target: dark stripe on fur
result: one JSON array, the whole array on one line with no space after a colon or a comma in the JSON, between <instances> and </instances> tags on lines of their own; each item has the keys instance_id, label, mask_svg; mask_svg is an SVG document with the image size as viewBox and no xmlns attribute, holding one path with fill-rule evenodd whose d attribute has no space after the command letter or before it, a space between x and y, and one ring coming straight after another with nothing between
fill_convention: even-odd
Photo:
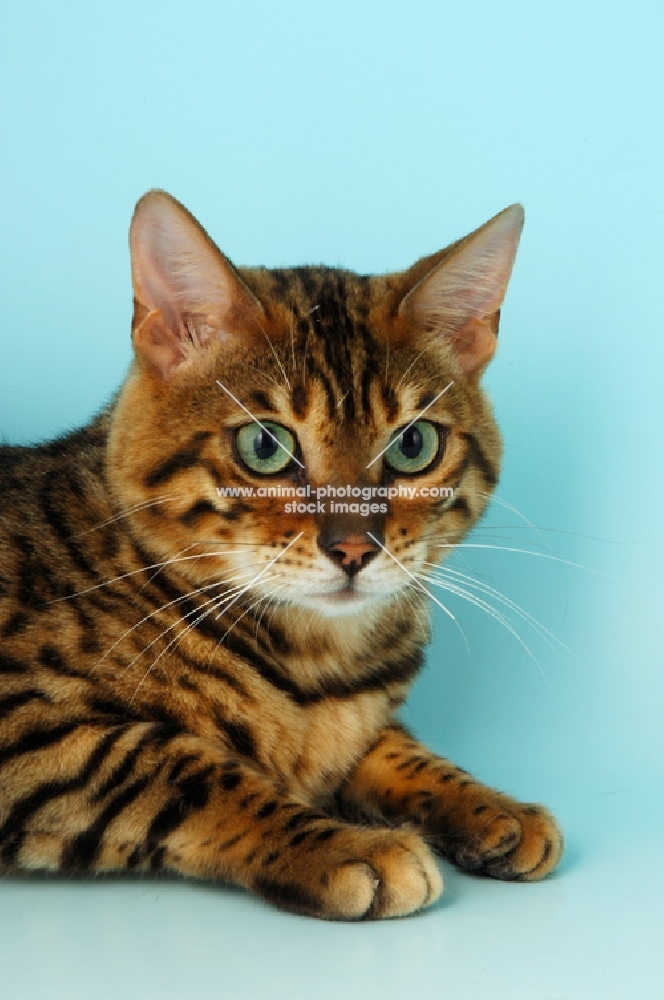
<instances>
[{"instance_id":1,"label":"dark stripe on fur","mask_svg":"<svg viewBox=\"0 0 664 1000\"><path fill-rule=\"evenodd\" d=\"M16 597L19 604L24 608L41 608L46 601L59 595L59 590L53 575L52 568L43 558L43 553L38 551L33 540L25 535L17 534L12 536L12 542L22 557L18 569L18 575Z\"/></svg>"},{"instance_id":2,"label":"dark stripe on fur","mask_svg":"<svg viewBox=\"0 0 664 1000\"><path fill-rule=\"evenodd\" d=\"M44 692L37 689L28 689L23 691L15 693L4 698L0 699L0 717L8 714L13 710L26 704L36 699L45 700L49 700Z\"/></svg>"},{"instance_id":3,"label":"dark stripe on fur","mask_svg":"<svg viewBox=\"0 0 664 1000\"><path fill-rule=\"evenodd\" d=\"M38 812L46 803L84 787L101 767L116 743L126 730L126 727L119 727L104 736L90 755L86 763L75 777L58 781L44 782L16 803L0 829L1 858L4 865L12 865L15 861L25 838L24 826L26 822Z\"/></svg>"},{"instance_id":4,"label":"dark stripe on fur","mask_svg":"<svg viewBox=\"0 0 664 1000\"><path fill-rule=\"evenodd\" d=\"M2 628L2 638L10 638L24 631L28 624L29 620L28 615L23 611L16 611L7 619Z\"/></svg>"},{"instance_id":5,"label":"dark stripe on fur","mask_svg":"<svg viewBox=\"0 0 664 1000\"><path fill-rule=\"evenodd\" d=\"M169 783L175 783L189 764L197 762L200 758L199 753L191 753L189 754L184 754L176 761L168 775L168 779Z\"/></svg>"},{"instance_id":6,"label":"dark stripe on fur","mask_svg":"<svg viewBox=\"0 0 664 1000\"><path fill-rule=\"evenodd\" d=\"M74 491L72 487L71 470L57 469L44 477L40 495L41 509L47 522L66 549L73 564L82 572L89 577L95 580L99 580L99 575L84 555L80 547L73 539L73 532L65 516L64 509L71 504L71 495Z\"/></svg>"},{"instance_id":7,"label":"dark stripe on fur","mask_svg":"<svg viewBox=\"0 0 664 1000\"><path fill-rule=\"evenodd\" d=\"M0 749L0 764L4 764L9 760L21 755L50 747L64 739L79 727L81 721L71 721L50 729L35 729L25 735L15 743Z\"/></svg>"},{"instance_id":8,"label":"dark stripe on fur","mask_svg":"<svg viewBox=\"0 0 664 1000\"><path fill-rule=\"evenodd\" d=\"M8 653L0 651L0 673L9 674L22 674L27 672L28 668L27 664L15 658Z\"/></svg>"},{"instance_id":9,"label":"dark stripe on fur","mask_svg":"<svg viewBox=\"0 0 664 1000\"><path fill-rule=\"evenodd\" d=\"M211 764L199 771L188 775L180 780L177 785L180 798L180 805L187 812L204 808L207 804L211 788L209 780L218 768L215 764Z\"/></svg>"},{"instance_id":10,"label":"dark stripe on fur","mask_svg":"<svg viewBox=\"0 0 664 1000\"><path fill-rule=\"evenodd\" d=\"M199 500L192 505L186 512L179 516L179 522L188 527L191 527L203 517L212 514L218 516L219 512L212 502L208 500Z\"/></svg>"},{"instance_id":11,"label":"dark stripe on fur","mask_svg":"<svg viewBox=\"0 0 664 1000\"><path fill-rule=\"evenodd\" d=\"M473 464L479 468L484 478L489 486L495 486L498 480L497 470L483 451L476 437L470 433L463 433L463 437L466 442L470 459Z\"/></svg>"},{"instance_id":12,"label":"dark stripe on fur","mask_svg":"<svg viewBox=\"0 0 664 1000\"><path fill-rule=\"evenodd\" d=\"M78 670L65 661L59 650L54 646L50 644L45 644L39 649L38 660L41 665L56 673L81 679L89 679L90 674L89 670Z\"/></svg>"},{"instance_id":13,"label":"dark stripe on fur","mask_svg":"<svg viewBox=\"0 0 664 1000\"><path fill-rule=\"evenodd\" d=\"M257 753L255 741L251 731L247 725L236 720L226 720L217 715L217 722L221 730L227 737L236 753L253 759L257 759Z\"/></svg>"},{"instance_id":14,"label":"dark stripe on fur","mask_svg":"<svg viewBox=\"0 0 664 1000\"><path fill-rule=\"evenodd\" d=\"M212 436L210 431L201 431L196 433L188 443L163 461L146 476L144 482L149 489L165 483L180 471L193 467L199 462L202 445Z\"/></svg>"},{"instance_id":15,"label":"dark stripe on fur","mask_svg":"<svg viewBox=\"0 0 664 1000\"><path fill-rule=\"evenodd\" d=\"M98 802L110 792L124 783L130 775L140 755L146 746L154 742L156 734L154 729L143 734L134 747L130 749L116 766L111 773L91 797L91 802ZM126 726L120 728L125 731Z\"/></svg>"},{"instance_id":16,"label":"dark stripe on fur","mask_svg":"<svg viewBox=\"0 0 664 1000\"><path fill-rule=\"evenodd\" d=\"M463 514L466 517L470 517L471 513L470 506L466 498L462 496L456 496L450 504L444 509L447 511L456 511Z\"/></svg>"},{"instance_id":17,"label":"dark stripe on fur","mask_svg":"<svg viewBox=\"0 0 664 1000\"><path fill-rule=\"evenodd\" d=\"M266 392L262 390L254 390L252 393L252 400L256 406L270 412L276 412L276 408L275 408Z\"/></svg>"},{"instance_id":18,"label":"dark stripe on fur","mask_svg":"<svg viewBox=\"0 0 664 1000\"><path fill-rule=\"evenodd\" d=\"M413 678L421 667L423 656L422 650L418 648L394 661L394 660L369 668L366 673L351 681L334 678L322 679L317 690L305 690L279 672L276 667L258 654L236 634L230 633L227 637L227 644L231 651L242 658L251 665L262 678L300 705L304 706L318 703L327 698L349 699L359 694L381 689L395 683L403 683Z\"/></svg>"},{"instance_id":19,"label":"dark stripe on fur","mask_svg":"<svg viewBox=\"0 0 664 1000\"><path fill-rule=\"evenodd\" d=\"M246 688L239 679L221 668L212 666L208 663L203 664L186 655L181 648L178 651L178 657L193 671L214 679L219 681L229 686L245 699L252 699Z\"/></svg>"},{"instance_id":20,"label":"dark stripe on fur","mask_svg":"<svg viewBox=\"0 0 664 1000\"><path fill-rule=\"evenodd\" d=\"M60 865L66 870L84 870L90 868L96 860L101 850L103 837L110 824L137 798L141 795L153 779L152 774L141 778L123 790L110 801L90 827L75 838L63 851Z\"/></svg>"}]
</instances>

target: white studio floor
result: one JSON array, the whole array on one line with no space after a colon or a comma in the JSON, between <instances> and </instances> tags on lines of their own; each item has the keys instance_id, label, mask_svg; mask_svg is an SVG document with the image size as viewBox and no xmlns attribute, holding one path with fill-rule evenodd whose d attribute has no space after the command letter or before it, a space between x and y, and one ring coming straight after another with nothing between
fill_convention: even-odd
<instances>
[{"instance_id":1,"label":"white studio floor","mask_svg":"<svg viewBox=\"0 0 664 1000\"><path fill-rule=\"evenodd\" d=\"M238 890L170 881L97 880L93 883L57 879L5 880L1 886L2 995L13 1000L118 1000L153 1000L227 998L235 1000L360 997L366 1000L419 997L483 1000L661 1000L664 990L662 898L664 874L659 858L662 836L643 836L636 810L640 797L621 793L587 796L573 808L576 824L563 865L556 877L535 886L478 880L445 866L446 892L434 909L406 920L348 925L319 922L278 912ZM655 831L657 817L641 817L646 827Z\"/></svg>"}]
</instances>

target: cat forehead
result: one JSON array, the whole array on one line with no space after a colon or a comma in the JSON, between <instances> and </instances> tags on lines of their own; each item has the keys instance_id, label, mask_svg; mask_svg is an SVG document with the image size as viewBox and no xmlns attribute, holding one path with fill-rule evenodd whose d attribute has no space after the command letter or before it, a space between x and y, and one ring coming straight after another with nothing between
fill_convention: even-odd
<instances>
[{"instance_id":1,"label":"cat forehead","mask_svg":"<svg viewBox=\"0 0 664 1000\"><path fill-rule=\"evenodd\" d=\"M367 275L325 266L303 266L286 269L238 269L241 277L277 322L271 331L273 339L262 347L262 362L253 370L251 403L275 414L279 408L272 400L275 392L260 379L259 372L270 370L274 384L288 384L288 404L299 420L317 413L332 424L340 425L375 420L381 411L390 421L397 418L412 380L419 383L423 375L438 371L433 354L411 344L391 345L390 337L391 320L397 312L400 298L396 276Z\"/></svg>"},{"instance_id":2,"label":"cat forehead","mask_svg":"<svg viewBox=\"0 0 664 1000\"><path fill-rule=\"evenodd\" d=\"M241 276L262 302L269 307L270 303L279 303L302 319L317 313L319 321L334 320L345 315L353 319L366 320L373 307L391 297L393 292L392 284L387 277L360 274L347 270L321 265L286 268L238 268Z\"/></svg>"}]
</instances>

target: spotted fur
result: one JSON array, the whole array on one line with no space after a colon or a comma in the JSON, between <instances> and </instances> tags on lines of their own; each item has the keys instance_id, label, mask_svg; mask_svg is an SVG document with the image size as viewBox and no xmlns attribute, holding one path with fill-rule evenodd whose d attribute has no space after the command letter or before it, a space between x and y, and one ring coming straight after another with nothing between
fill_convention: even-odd
<instances>
[{"instance_id":1,"label":"spotted fur","mask_svg":"<svg viewBox=\"0 0 664 1000\"><path fill-rule=\"evenodd\" d=\"M160 869L239 884L290 910L339 920L402 915L435 901L443 886L432 848L469 870L505 879L539 879L555 866L563 849L559 829L543 807L522 805L485 787L417 743L394 717L420 667L429 634L426 594L409 577L461 539L480 516L499 473L500 438L479 377L495 346L499 312L520 230L520 210L511 208L467 238L399 274L372 278L332 268L234 269L180 204L159 191L140 201L132 228L135 362L115 401L85 428L42 446L0 449L0 865L4 870L119 871ZM259 420L283 424L296 436L299 461L269 482L297 486L398 484L400 478L373 457L424 408L440 429L442 446L434 464L413 482L454 487L453 499L393 499L386 514L287 513L276 499L220 496L216 487L255 488L265 482L238 459L234 432L249 419L232 395ZM370 548L348 568L338 557L350 537ZM365 542L369 531L387 551ZM478 301L482 281L492 293Z\"/></svg>"}]
</instances>

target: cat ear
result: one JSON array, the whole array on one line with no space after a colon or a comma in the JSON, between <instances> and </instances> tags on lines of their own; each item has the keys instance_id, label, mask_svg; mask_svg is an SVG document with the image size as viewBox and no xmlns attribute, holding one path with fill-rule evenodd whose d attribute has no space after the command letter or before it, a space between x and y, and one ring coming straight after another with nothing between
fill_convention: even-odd
<instances>
[{"instance_id":1,"label":"cat ear","mask_svg":"<svg viewBox=\"0 0 664 1000\"><path fill-rule=\"evenodd\" d=\"M194 217L175 199L162 190L152 190L141 198L136 206L130 228L130 245L135 306L133 328L133 340L137 355L148 368L165 380L173 370L214 339L229 339L252 336L260 329L261 305Z\"/></svg>"},{"instance_id":2,"label":"cat ear","mask_svg":"<svg viewBox=\"0 0 664 1000\"><path fill-rule=\"evenodd\" d=\"M517 204L509 207L460 242L409 291L400 303L399 311L411 330L413 326L429 336L447 338L463 371L469 375L479 372L490 360L495 350L500 306L503 302L514 261L524 220L523 207Z\"/></svg>"}]
</instances>

